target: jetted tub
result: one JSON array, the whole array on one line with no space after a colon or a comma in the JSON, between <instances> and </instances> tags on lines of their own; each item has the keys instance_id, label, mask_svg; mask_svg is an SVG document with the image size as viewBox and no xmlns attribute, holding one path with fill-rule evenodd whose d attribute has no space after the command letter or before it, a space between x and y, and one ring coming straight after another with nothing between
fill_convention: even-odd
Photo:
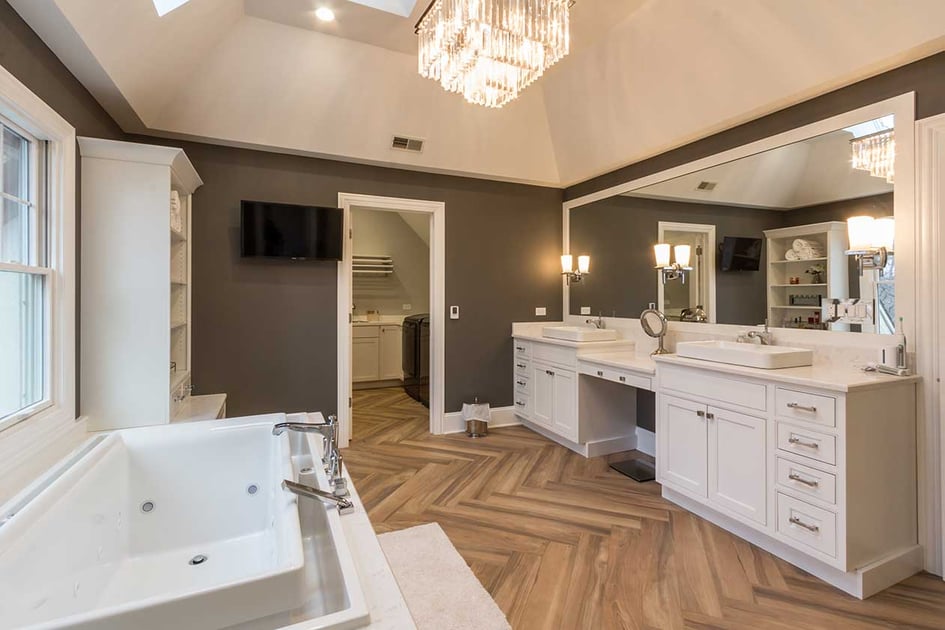
<instances>
[{"instance_id":1,"label":"jetted tub","mask_svg":"<svg viewBox=\"0 0 945 630\"><path fill-rule=\"evenodd\" d=\"M287 418L282 414L246 418L123 430L99 438L55 472L13 500L0 515L15 511L0 527L0 628L111 630L218 629L262 618L302 621L309 615L284 617L286 611L301 611L318 600L321 619L302 628L354 627L367 621L366 607L341 535L337 512L318 503L306 505L280 487L283 479L298 479L298 464L314 461L314 456L297 450L310 442L293 435L271 436L272 425ZM298 513L301 505L309 531L304 541ZM330 594L312 592L325 582ZM319 466L318 485L328 484ZM312 540L321 541L314 556Z\"/></svg>"}]
</instances>

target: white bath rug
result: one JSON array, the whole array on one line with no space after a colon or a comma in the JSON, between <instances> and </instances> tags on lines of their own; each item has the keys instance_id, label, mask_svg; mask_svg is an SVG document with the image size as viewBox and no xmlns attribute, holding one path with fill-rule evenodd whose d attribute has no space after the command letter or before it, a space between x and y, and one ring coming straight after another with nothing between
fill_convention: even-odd
<instances>
[{"instance_id":1,"label":"white bath rug","mask_svg":"<svg viewBox=\"0 0 945 630\"><path fill-rule=\"evenodd\" d=\"M462 558L438 524L432 523L399 531L381 534L378 538L409 609L419 630L506 630L511 628L502 612Z\"/></svg>"}]
</instances>

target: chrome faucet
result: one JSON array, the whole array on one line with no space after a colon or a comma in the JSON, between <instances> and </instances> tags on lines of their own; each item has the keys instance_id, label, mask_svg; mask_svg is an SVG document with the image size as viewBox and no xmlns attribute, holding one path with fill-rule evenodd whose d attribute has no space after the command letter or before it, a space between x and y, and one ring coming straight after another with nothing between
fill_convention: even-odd
<instances>
[{"instance_id":1,"label":"chrome faucet","mask_svg":"<svg viewBox=\"0 0 945 630\"><path fill-rule=\"evenodd\" d=\"M273 426L272 433L275 437L287 431L293 431L307 433L321 433L323 440L323 454L322 463L332 485L334 495L340 497L348 496L347 481L343 475L343 458L338 447L338 423L337 416L332 414L325 423L303 423L289 422L279 423Z\"/></svg>"},{"instance_id":2,"label":"chrome faucet","mask_svg":"<svg viewBox=\"0 0 945 630\"><path fill-rule=\"evenodd\" d=\"M336 506L340 514L346 514L354 511L355 506L349 499L332 494L307 485L287 480L282 481L282 488L299 496L319 500Z\"/></svg>"},{"instance_id":3,"label":"chrome faucet","mask_svg":"<svg viewBox=\"0 0 945 630\"><path fill-rule=\"evenodd\" d=\"M768 320L766 319L764 323L764 331L751 330L747 334L748 339L758 339L761 345L773 345L773 336L768 327Z\"/></svg>"},{"instance_id":4,"label":"chrome faucet","mask_svg":"<svg viewBox=\"0 0 945 630\"><path fill-rule=\"evenodd\" d=\"M584 323L592 324L598 329L602 330L605 329L606 325L602 317L602 313L603 312L599 311L598 318L594 319L587 319Z\"/></svg>"}]
</instances>

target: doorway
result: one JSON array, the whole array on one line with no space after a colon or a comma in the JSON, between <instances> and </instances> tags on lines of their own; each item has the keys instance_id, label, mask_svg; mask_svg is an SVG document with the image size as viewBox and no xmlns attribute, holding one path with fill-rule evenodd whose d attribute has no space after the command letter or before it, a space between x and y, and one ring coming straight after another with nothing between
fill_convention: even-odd
<instances>
[{"instance_id":1,"label":"doorway","mask_svg":"<svg viewBox=\"0 0 945 630\"><path fill-rule=\"evenodd\" d=\"M444 312L444 203L341 193L338 204L344 209L347 237L338 279L338 403L340 428L339 443L344 448L361 428L368 435L376 424L408 421L423 417L431 433L442 433L444 378L444 333L442 320Z\"/></svg>"}]
</instances>

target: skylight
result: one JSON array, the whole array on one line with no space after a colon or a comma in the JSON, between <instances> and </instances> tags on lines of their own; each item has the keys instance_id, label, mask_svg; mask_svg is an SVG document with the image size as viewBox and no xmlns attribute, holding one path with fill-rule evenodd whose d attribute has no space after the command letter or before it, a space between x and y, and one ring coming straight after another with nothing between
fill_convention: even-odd
<instances>
[{"instance_id":1,"label":"skylight","mask_svg":"<svg viewBox=\"0 0 945 630\"><path fill-rule=\"evenodd\" d=\"M409 17L418 1L416 0L350 0L351 2L386 12L403 17Z\"/></svg>"},{"instance_id":2,"label":"skylight","mask_svg":"<svg viewBox=\"0 0 945 630\"><path fill-rule=\"evenodd\" d=\"M190 0L152 0L159 16L161 17L187 3Z\"/></svg>"},{"instance_id":3,"label":"skylight","mask_svg":"<svg viewBox=\"0 0 945 630\"><path fill-rule=\"evenodd\" d=\"M859 138L894 128L894 115L890 114L881 118L861 123L843 129L852 134L854 138Z\"/></svg>"}]
</instances>

